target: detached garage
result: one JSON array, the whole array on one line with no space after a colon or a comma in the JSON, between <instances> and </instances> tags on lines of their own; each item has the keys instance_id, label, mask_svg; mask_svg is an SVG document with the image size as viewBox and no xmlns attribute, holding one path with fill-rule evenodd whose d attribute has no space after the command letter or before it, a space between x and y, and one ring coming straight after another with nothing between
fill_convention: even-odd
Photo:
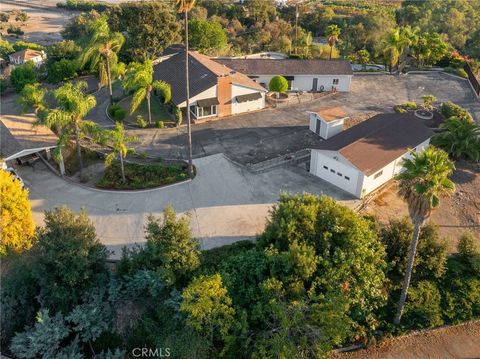
<instances>
[{"instance_id":1,"label":"detached garage","mask_svg":"<svg viewBox=\"0 0 480 359\"><path fill-rule=\"evenodd\" d=\"M409 157L411 149L419 152L423 151L429 144L433 131L426 126L423 120L410 113L401 114L397 113L377 115L330 138L311 150L310 172L340 188L356 197L361 198L379 187L397 175L402 169L404 159Z\"/></svg>"}]
</instances>

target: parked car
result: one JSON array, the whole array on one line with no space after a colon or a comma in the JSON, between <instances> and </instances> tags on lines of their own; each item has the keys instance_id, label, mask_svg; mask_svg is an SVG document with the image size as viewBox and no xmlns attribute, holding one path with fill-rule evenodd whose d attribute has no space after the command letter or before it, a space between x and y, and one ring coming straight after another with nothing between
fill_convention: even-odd
<instances>
[{"instance_id":1,"label":"parked car","mask_svg":"<svg viewBox=\"0 0 480 359\"><path fill-rule=\"evenodd\" d=\"M13 167L7 167L3 162L2 165L2 169L10 173L14 179L19 181L21 184L23 188L27 188L23 180L17 172Z\"/></svg>"}]
</instances>

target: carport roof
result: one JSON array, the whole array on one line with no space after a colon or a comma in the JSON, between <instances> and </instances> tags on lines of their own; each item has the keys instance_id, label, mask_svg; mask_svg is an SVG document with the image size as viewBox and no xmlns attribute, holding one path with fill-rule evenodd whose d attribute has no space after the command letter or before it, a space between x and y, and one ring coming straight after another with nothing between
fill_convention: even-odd
<instances>
[{"instance_id":1,"label":"carport roof","mask_svg":"<svg viewBox=\"0 0 480 359\"><path fill-rule=\"evenodd\" d=\"M25 116L20 117L12 116L2 116L0 120L1 143L0 150L0 157L6 160L17 158L22 156L22 151L26 154L32 153L32 149L39 151L56 147L58 140L57 136L49 129L44 126L33 126L34 118Z\"/></svg>"},{"instance_id":2,"label":"carport roof","mask_svg":"<svg viewBox=\"0 0 480 359\"><path fill-rule=\"evenodd\" d=\"M391 114L380 114L358 124L319 144L315 149L334 151L338 152L366 175L370 176L404 154L410 149L414 148L431 137L434 132L426 126L423 120L410 113L393 113Z\"/></svg>"}]
</instances>

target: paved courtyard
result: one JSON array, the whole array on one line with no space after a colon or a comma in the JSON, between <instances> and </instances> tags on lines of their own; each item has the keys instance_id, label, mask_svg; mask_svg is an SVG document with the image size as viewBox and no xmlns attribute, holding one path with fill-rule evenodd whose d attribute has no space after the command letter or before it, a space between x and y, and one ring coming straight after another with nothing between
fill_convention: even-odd
<instances>
[{"instance_id":1,"label":"paved courtyard","mask_svg":"<svg viewBox=\"0 0 480 359\"><path fill-rule=\"evenodd\" d=\"M393 111L393 106L406 101L421 101L422 95L431 94L436 96L439 102L453 101L467 108L479 122L480 120L480 102L475 99L467 81L441 73L411 74L398 76L390 75L354 75L351 92L288 107L245 114L193 126L193 150L195 158L218 153L223 153L230 158L243 164L257 163L261 161L310 147L320 140L308 130L308 116L306 111L313 108L335 106L342 106L347 114L351 116L359 113ZM136 146L137 150L168 158L185 158L186 128L178 129L144 129L132 130L142 141Z\"/></svg>"},{"instance_id":2,"label":"paved courtyard","mask_svg":"<svg viewBox=\"0 0 480 359\"><path fill-rule=\"evenodd\" d=\"M306 192L329 195L350 206L355 205L356 201L340 190L306 173L304 169L295 166L280 168L261 174L254 174L247 170L232 163L221 154L195 159L198 174L192 181L163 188L140 192L108 192L83 187L58 177L48 170L42 162L37 162L34 167L19 167L20 174L29 188L33 214L37 224L43 225L43 211L65 204L76 211L86 208L95 226L100 240L115 252L114 257L118 258L122 247L144 242L144 222L149 213L159 215L170 202L179 213L191 211L191 221L193 233L201 242L202 248L207 249L245 239L252 239L264 229L270 208L278 199L281 192L298 193Z\"/></svg>"}]
</instances>

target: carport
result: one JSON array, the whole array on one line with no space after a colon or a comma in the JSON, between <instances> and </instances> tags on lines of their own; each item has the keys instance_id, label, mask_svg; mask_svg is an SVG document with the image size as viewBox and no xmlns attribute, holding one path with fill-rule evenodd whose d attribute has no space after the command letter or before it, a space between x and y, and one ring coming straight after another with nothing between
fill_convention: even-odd
<instances>
[{"instance_id":1,"label":"carport","mask_svg":"<svg viewBox=\"0 0 480 359\"><path fill-rule=\"evenodd\" d=\"M58 138L50 129L42 125L34 126L35 119L32 117L2 116L0 123L1 140L0 147L0 159L5 162L11 161L16 159L21 161L35 154L44 152L49 160L52 154L49 152L57 146ZM64 167L62 162L60 165L62 174L64 171Z\"/></svg>"}]
</instances>

